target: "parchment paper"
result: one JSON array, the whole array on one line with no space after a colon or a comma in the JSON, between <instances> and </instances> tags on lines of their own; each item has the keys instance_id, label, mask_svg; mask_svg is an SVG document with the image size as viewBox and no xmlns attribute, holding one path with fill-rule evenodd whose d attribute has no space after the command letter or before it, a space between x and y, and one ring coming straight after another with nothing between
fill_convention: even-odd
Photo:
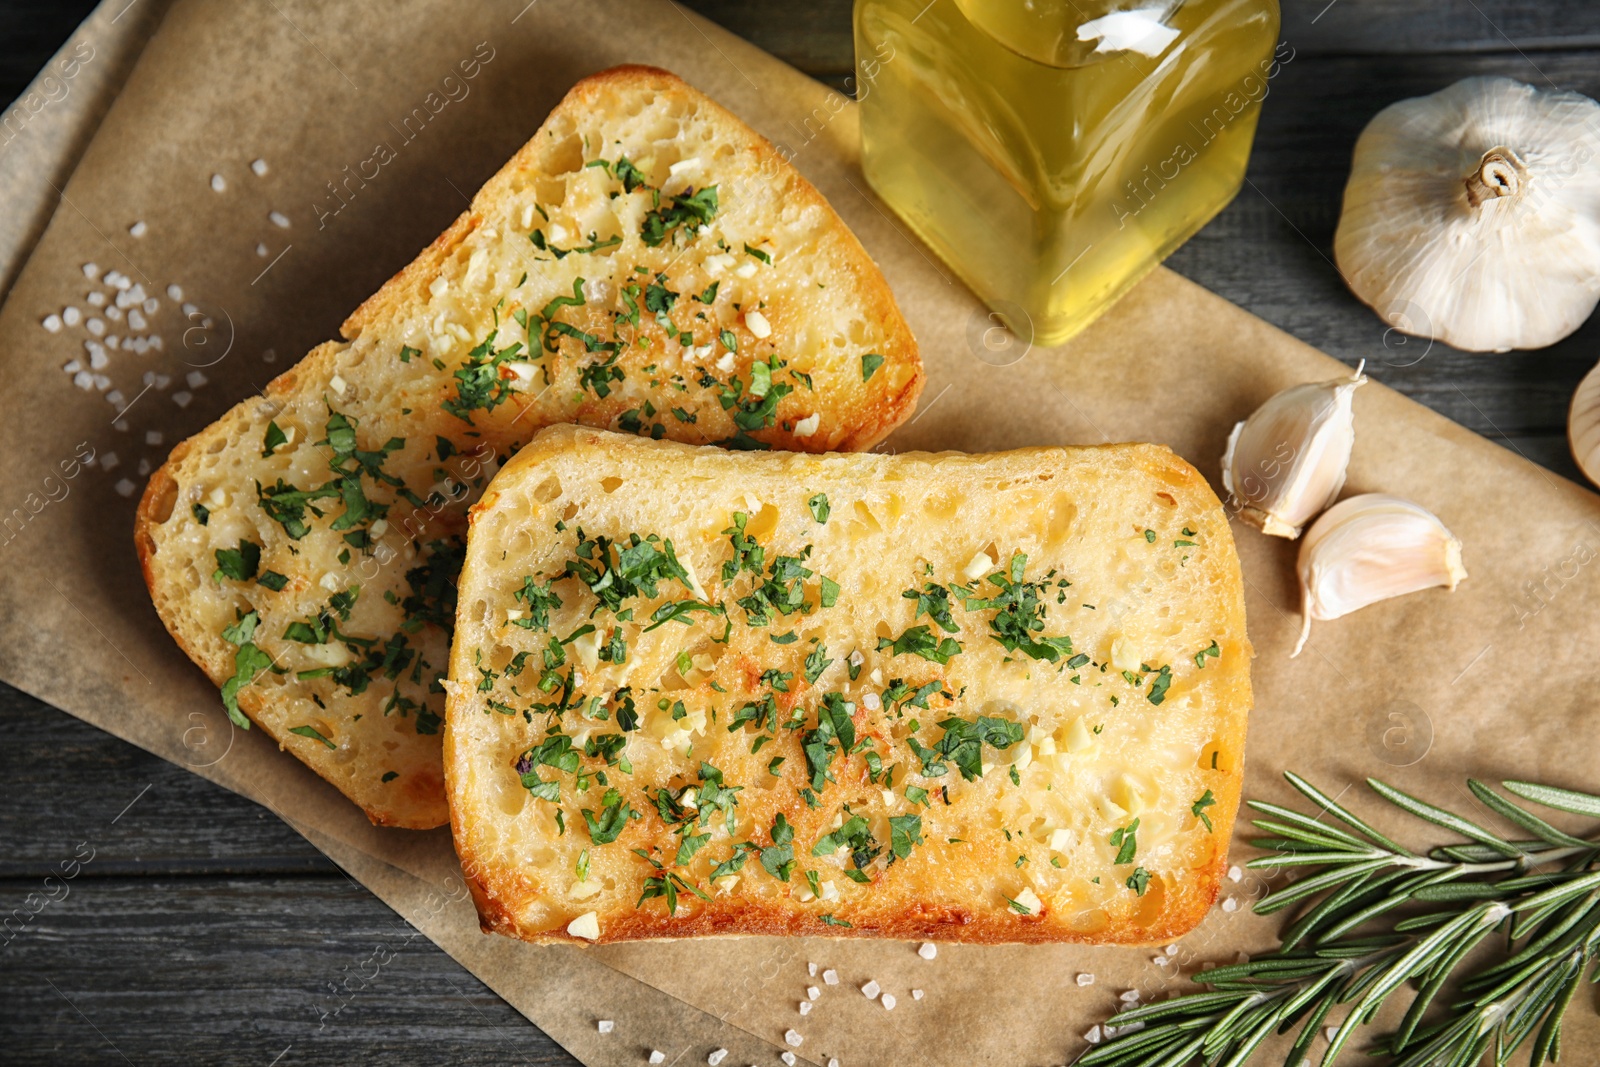
<instances>
[{"instance_id":1,"label":"parchment paper","mask_svg":"<svg viewBox=\"0 0 1600 1067\"><path fill-rule=\"evenodd\" d=\"M231 5L180 0L168 15L65 189L65 199L0 313L0 677L273 809L544 1029L589 1063L638 1063L651 1046L691 1063L724 1046L736 1062L772 1062L792 1027L806 1061L1031 1064L1067 1059L1126 988L1150 994L1179 982L1145 950L947 947L925 962L909 944L762 939L584 949L536 948L478 934L445 834L374 830L342 797L259 736L230 729L212 687L172 644L148 603L131 548L132 494L168 449L335 332L344 315L439 232L578 77L622 61L657 63L681 73L789 151L881 263L922 345L930 379L919 413L888 447L973 450L1136 439L1166 442L1213 477L1229 427L1280 387L1344 373L1342 366L1170 272L1158 270L1072 345L1037 351L994 330L982 307L870 197L857 167L855 114L841 97L665 0L451 6L439 0L331 6L285 0ZM1593 561L1600 545L1597 498L1375 384L1356 393L1357 445L1347 492L1388 490L1428 505L1464 540L1469 578L1456 593L1419 593L1316 628L1306 654L1287 660L1298 623L1292 545L1237 528L1257 658L1246 795L1284 799L1279 772L1292 767L1391 826L1359 793L1368 774L1438 801L1471 808L1464 777L1527 777L1580 788L1600 781L1600 747L1594 744L1589 645L1600 630ZM46 333L40 320L84 302L86 261L125 273L160 302L142 335L162 336L162 352L112 352L106 389L79 390L61 365L87 358L82 327ZM1247 915L1263 885L1249 874L1224 888L1238 910L1216 912L1182 943L1186 970L1268 944L1273 924ZM1568 1048L1600 1045L1600 1024L1580 1005L1568 1022ZM841 976L802 1019L809 962ZM900 999L892 1013L854 991L870 977ZM617 1033L598 1035L596 1019L617 1019Z\"/></svg>"}]
</instances>

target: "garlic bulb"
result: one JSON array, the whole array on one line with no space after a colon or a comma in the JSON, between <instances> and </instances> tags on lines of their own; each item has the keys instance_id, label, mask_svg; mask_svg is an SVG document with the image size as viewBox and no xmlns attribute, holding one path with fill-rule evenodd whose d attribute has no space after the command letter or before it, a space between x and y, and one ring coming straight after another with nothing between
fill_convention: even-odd
<instances>
[{"instance_id":1,"label":"garlic bulb","mask_svg":"<svg viewBox=\"0 0 1600 1067\"><path fill-rule=\"evenodd\" d=\"M1461 561L1462 544L1431 512L1411 502L1388 494L1364 494L1346 499L1328 510L1310 528L1300 550L1298 568L1302 589L1303 627L1292 656L1298 655L1307 640L1312 620L1332 620L1380 601L1440 585L1452 590L1467 576Z\"/></svg>"},{"instance_id":2,"label":"garlic bulb","mask_svg":"<svg viewBox=\"0 0 1600 1067\"><path fill-rule=\"evenodd\" d=\"M1600 365L1586 375L1575 391L1569 411L1568 426L1569 444L1577 465L1590 480L1600 486Z\"/></svg>"},{"instance_id":3,"label":"garlic bulb","mask_svg":"<svg viewBox=\"0 0 1600 1067\"><path fill-rule=\"evenodd\" d=\"M1223 485L1229 494L1228 508L1267 534L1292 539L1299 537L1303 526L1331 503L1342 488L1354 441L1352 399L1354 391L1367 382L1363 361L1350 377L1294 386L1277 393L1232 431L1222 462Z\"/></svg>"},{"instance_id":4,"label":"garlic bulb","mask_svg":"<svg viewBox=\"0 0 1600 1067\"><path fill-rule=\"evenodd\" d=\"M1336 261L1352 291L1393 327L1473 352L1546 347L1572 333L1600 301L1600 166L1600 104L1575 92L1540 90L1504 77L1473 77L1429 96L1399 101L1377 114L1358 139L1334 244Z\"/></svg>"}]
</instances>

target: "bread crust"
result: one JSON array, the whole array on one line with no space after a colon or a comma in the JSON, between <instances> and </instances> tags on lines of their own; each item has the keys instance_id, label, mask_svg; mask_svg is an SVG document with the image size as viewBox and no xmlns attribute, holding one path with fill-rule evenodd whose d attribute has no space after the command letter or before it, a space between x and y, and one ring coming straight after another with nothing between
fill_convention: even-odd
<instances>
[{"instance_id":1,"label":"bread crust","mask_svg":"<svg viewBox=\"0 0 1600 1067\"><path fill-rule=\"evenodd\" d=\"M814 225L818 260L841 279L835 308L851 308L886 360L876 383L834 389L816 401L831 422L815 437L798 436L793 416L750 434L770 447L804 450L868 448L910 416L924 380L916 345L886 283L866 252L816 190L738 119L668 71L624 65L579 81L529 142L475 194L471 207L350 315L341 328L343 342L326 342L198 435L178 445L146 486L135 520L134 543L153 603L178 646L220 686L233 674L234 647L218 638L219 629L253 607L262 613L263 631L276 640L286 619L306 617L318 575L291 569L311 565L278 557L285 540L256 510L248 470L229 478L216 472L217 457L247 468L269 420L320 406L336 381L352 385L357 398L340 407L360 424L359 448L377 448L391 434L420 442L439 436L454 439L458 456L488 442L498 454L516 448L554 418L611 425L639 400L617 391L560 409L531 392L513 392L500 408L468 425L438 411L455 387L450 373L461 359L458 349L437 374L430 368L434 352L414 335L440 278L459 288L469 251L496 242L480 232L492 219L504 231L507 205L549 176L550 144L582 122L625 125L618 101L701 117L711 145L732 148L730 157L770 191ZM425 829L448 821L436 736L399 736L398 779L378 782L380 737L392 741L396 725L369 703L363 721L355 722L356 702L323 685L316 710L306 700L309 685L289 682L267 689L257 682L239 691L239 707L249 719L358 803L375 824ZM280 613L272 593L221 586L209 578L211 551L233 547L234 536L260 540L265 556L292 579ZM414 531L417 544L464 528L464 517L454 502L439 513L386 498L391 525ZM774 343L784 343L823 326L798 307L792 320L773 319ZM403 343L424 351L397 382L374 354L381 345L389 362ZM343 734L329 750L321 741L293 732L310 714ZM220 520L205 529L186 513L220 489L232 502L212 507ZM755 294L808 266L798 255L769 282L760 274L748 284ZM364 597L408 592L396 577L364 582ZM420 478L444 460L412 452L399 453ZM665 419L661 432L702 440L695 423ZM325 431L308 415L296 448ZM714 404L701 411L700 428L723 416ZM499 242L526 242L526 233L499 231ZM402 402L419 412L402 419ZM751 335L735 323L748 346Z\"/></svg>"},{"instance_id":2,"label":"bread crust","mask_svg":"<svg viewBox=\"0 0 1600 1067\"><path fill-rule=\"evenodd\" d=\"M502 471L471 514L473 527L462 588L462 615L452 655L456 684L448 701L445 764L453 837L485 931L537 942L609 942L702 936L783 935L944 940L986 944L1063 942L1134 945L1169 943L1197 925L1217 898L1239 802L1247 715L1251 701L1242 583L1225 512L1203 478L1187 463L1161 446L1141 445L1025 449L988 456L910 453L892 457L781 457L770 454L713 458L671 442L646 442L579 427L554 427L545 431ZM844 897L829 909L801 901L806 885L796 873L790 886L774 888L752 858L743 871L759 891L746 895L743 883L705 903L681 891L678 912L670 915L660 900L636 905L637 885L619 902L604 894L598 899L599 938L573 937L564 926L587 906L564 895L572 870L555 859L541 866L512 859L517 855L584 848L594 864L607 848L620 851L625 866L607 866L605 879L624 882L658 872L624 857L639 846L665 861L677 843L665 822L640 799L629 800L644 815L613 844L591 845L575 808L595 802L591 795L570 805L563 834L547 838L526 828L548 824L502 813L508 799L503 756L523 742L502 742L500 732L525 730L534 738L543 736L543 720L535 717L525 729L518 719L488 714L478 690L459 681L473 663L485 641L504 642L519 649L517 630L500 631L468 620L470 601L491 619L501 610L493 591L527 570L537 571L542 557L501 562L510 532L541 521L536 508L514 523L506 514L529 508L535 486L558 479L563 489L556 500L589 535L619 537L624 533L591 511L586 478L622 482L621 489L648 478L649 492L694 478L708 495L750 493L787 514L794 501L773 497L775 482L799 483L807 492L825 486L835 515L849 514L858 492L875 516L885 512L880 487L886 483L940 484L974 478L989 470L1009 485L1025 485L1047 474L1069 494L1134 481L1170 498L1184 533L1194 530L1205 547L1183 565L1194 568L1203 593L1206 631L1215 634L1222 654L1201 668L1172 661L1176 677L1170 727L1163 709L1138 702L1127 714L1153 734L1144 758L1203 734L1211 743L1198 751L1200 772L1175 768L1196 795L1163 796L1162 805L1186 824L1187 849L1171 876L1156 868L1161 896L1154 907L1119 886L1131 868L1112 866L1118 892L1105 899L1049 898L1039 914L1018 915L998 891L953 893L930 877L993 885L1016 873L1011 857L1024 850L1036 866L1049 856L1036 842L1002 854L1012 838L985 853L992 865L965 863L933 839L898 867L874 871L871 889L859 899L841 878ZM758 690L739 688L740 671L718 671L713 678L671 696L719 703L726 711ZM711 727L693 739L694 758L711 761L750 796L755 783L729 769L741 757L724 745L722 728ZM852 760L820 797L823 814L867 787L866 767ZM632 498L618 505L636 518L638 533L670 525L671 503L655 508ZM848 636L831 627L853 625L822 610L807 624L836 655L850 647ZM992 692L985 692L977 680L950 713L963 717L1007 689L1004 679L986 673ZM1152 511L1127 513L1129 535L1138 551L1174 551L1139 534L1165 502ZM885 566L890 544L904 536L899 527L885 533L888 542L864 542L861 567ZM1030 516L1018 514L1015 529L968 530L971 543L1010 544L1009 537L1030 525ZM640 660L628 683L657 669L640 634L629 631L629 654ZM781 721L792 706L813 706L821 687L802 686L796 678L796 690L778 704ZM690 566L717 599L735 596L708 578L715 559L698 553ZM776 807L798 828L806 825L809 807L793 796ZM1178 725L1183 703L1203 699L1202 726ZM771 746L760 749L762 760L775 753L805 763L780 732ZM689 561L692 524L670 526L681 557ZM563 600L586 612L589 603L571 581L556 586ZM770 807L743 832L759 847L772 842L763 829ZM670 768L643 783L645 789L694 779ZM1203 808L1213 828L1204 832L1192 807L1203 785L1213 802ZM964 655L982 654L982 630L963 628ZM1095 543L1066 554L1074 560L1116 551L1116 545ZM1097 599L1109 591L1085 576L1072 590ZM817 557L828 558L825 539L848 535L823 528L816 531ZM629 746L635 777L649 777L636 743ZM803 868L814 862L801 846L804 829L796 832L794 851ZM603 690L619 682L608 673L584 684ZM723 661L748 654L736 635ZM909 753L892 745L881 762L904 761ZM1163 812L1153 808L1142 813L1147 826L1158 826ZM902 600L892 581L880 595L891 603ZM872 717L857 710L857 729L867 734ZM1065 914L1079 904L1088 921L1067 921ZM1074 689L1062 678L1054 690L1064 700ZM796 545L779 540L768 552L792 552ZM857 813L877 810L875 798L855 805ZM606 766L586 759L583 773L592 775ZM604 612L573 616L604 625ZM760 667L774 663L772 652L757 652ZM551 622L552 633L570 626L565 616ZM852 573L835 575L848 589L858 576ZM906 656L894 656L894 670L907 670ZM1219 755L1214 771L1204 765L1211 751ZM1196 687L1197 697L1177 695L1180 687ZM947 579L944 559L933 580ZM1097 472L1080 484L1075 471ZM848 927L823 919L823 914L850 922ZM885 666L887 662L869 658L865 667ZM1106 849L1100 837L1083 845ZM1117 710L1106 711L1115 733ZM725 843L712 819L714 842ZM646 603L635 611L641 619L650 613ZM1017 788L1032 789L1038 784L1029 778ZM612 786L626 780L612 769ZM927 720L946 712L919 712ZM694 648L693 631L681 641ZM921 810L896 801L907 812Z\"/></svg>"}]
</instances>

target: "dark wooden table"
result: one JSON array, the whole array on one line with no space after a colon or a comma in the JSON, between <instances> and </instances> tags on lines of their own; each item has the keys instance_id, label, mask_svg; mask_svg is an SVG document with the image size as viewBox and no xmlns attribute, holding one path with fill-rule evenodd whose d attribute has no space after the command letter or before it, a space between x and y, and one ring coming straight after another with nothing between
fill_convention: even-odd
<instances>
[{"instance_id":1,"label":"dark wooden table","mask_svg":"<svg viewBox=\"0 0 1600 1067\"><path fill-rule=\"evenodd\" d=\"M0 1058L7 1062L207 1062L252 1064L465 1062L555 1064L574 1060L281 822L255 805L0 684L5 739L0 748L0 912L27 915L30 893L52 898L29 921L9 920L0 959ZM1600 318L1546 351L1495 356L1468 355L1416 340L1402 345L1346 291L1331 262L1331 243L1352 144L1363 125L1381 106L1472 74L1496 73L1600 96L1600 5L1587 0L1284 0L1284 38L1295 51L1269 92L1245 189L1234 203L1169 262L1175 269L1324 351L1351 362L1366 357L1372 376L1558 473L1578 477L1563 439L1566 405L1577 382L1600 355ZM747 0L694 0L689 5L835 87L847 89L852 53L848 0L784 4ZM0 3L0 99L11 100L93 5L87 0ZM346 1004L330 993L380 945L395 958ZM63 885L45 878L76 858L79 875Z\"/></svg>"}]
</instances>

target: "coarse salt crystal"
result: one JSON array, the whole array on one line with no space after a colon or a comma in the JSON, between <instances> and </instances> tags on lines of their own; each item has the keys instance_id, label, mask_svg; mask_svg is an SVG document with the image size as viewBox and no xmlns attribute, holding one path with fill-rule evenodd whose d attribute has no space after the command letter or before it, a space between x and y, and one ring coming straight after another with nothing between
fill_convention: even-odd
<instances>
[{"instance_id":1,"label":"coarse salt crystal","mask_svg":"<svg viewBox=\"0 0 1600 1067\"><path fill-rule=\"evenodd\" d=\"M208 379L200 370L195 370L188 373L185 380L191 389L198 389L208 384Z\"/></svg>"},{"instance_id":2,"label":"coarse salt crystal","mask_svg":"<svg viewBox=\"0 0 1600 1067\"><path fill-rule=\"evenodd\" d=\"M120 432L128 432L130 427L127 421L119 418L113 422L113 428Z\"/></svg>"},{"instance_id":3,"label":"coarse salt crystal","mask_svg":"<svg viewBox=\"0 0 1600 1067\"><path fill-rule=\"evenodd\" d=\"M110 387L111 382L108 376L100 374L95 374L93 378L95 388L100 391L104 391Z\"/></svg>"},{"instance_id":4,"label":"coarse salt crystal","mask_svg":"<svg viewBox=\"0 0 1600 1067\"><path fill-rule=\"evenodd\" d=\"M720 1048L715 1050L708 1055L707 1062L710 1067L717 1067L725 1059L728 1054L728 1050L724 1048Z\"/></svg>"},{"instance_id":5,"label":"coarse salt crystal","mask_svg":"<svg viewBox=\"0 0 1600 1067\"><path fill-rule=\"evenodd\" d=\"M106 401L112 405L121 409L123 405L124 397L120 390L111 390L105 397ZM139 471L142 474L148 473L148 469Z\"/></svg>"},{"instance_id":6,"label":"coarse salt crystal","mask_svg":"<svg viewBox=\"0 0 1600 1067\"><path fill-rule=\"evenodd\" d=\"M85 277L91 280L98 280L102 269L94 262L87 262L82 265L82 271Z\"/></svg>"},{"instance_id":7,"label":"coarse salt crystal","mask_svg":"<svg viewBox=\"0 0 1600 1067\"><path fill-rule=\"evenodd\" d=\"M277 356L275 349L269 348L262 352L261 357L264 362L275 362Z\"/></svg>"},{"instance_id":8,"label":"coarse salt crystal","mask_svg":"<svg viewBox=\"0 0 1600 1067\"><path fill-rule=\"evenodd\" d=\"M1134 1004L1140 1000L1140 993L1135 988L1124 992L1119 995L1119 1000L1124 1003Z\"/></svg>"},{"instance_id":9,"label":"coarse salt crystal","mask_svg":"<svg viewBox=\"0 0 1600 1067\"><path fill-rule=\"evenodd\" d=\"M75 374L82 369L81 361L74 359L63 365L63 371L70 375Z\"/></svg>"},{"instance_id":10,"label":"coarse salt crystal","mask_svg":"<svg viewBox=\"0 0 1600 1067\"><path fill-rule=\"evenodd\" d=\"M785 1032L784 1037L785 1042L792 1047L798 1047L803 1043L804 1037L792 1028Z\"/></svg>"},{"instance_id":11,"label":"coarse salt crystal","mask_svg":"<svg viewBox=\"0 0 1600 1067\"><path fill-rule=\"evenodd\" d=\"M794 1053L786 1051L781 1054L781 1058L788 1067L795 1067L796 1059Z\"/></svg>"},{"instance_id":12,"label":"coarse salt crystal","mask_svg":"<svg viewBox=\"0 0 1600 1067\"><path fill-rule=\"evenodd\" d=\"M1081 987L1086 987L1094 984L1095 980L1095 975L1088 973L1080 973L1076 979L1077 985Z\"/></svg>"},{"instance_id":13,"label":"coarse salt crystal","mask_svg":"<svg viewBox=\"0 0 1600 1067\"><path fill-rule=\"evenodd\" d=\"M129 226L129 232L132 237L137 238L144 236L148 228L146 222L140 220Z\"/></svg>"},{"instance_id":14,"label":"coarse salt crystal","mask_svg":"<svg viewBox=\"0 0 1600 1067\"><path fill-rule=\"evenodd\" d=\"M611 1033L614 1029L614 1020L597 1020L597 1029L599 1033Z\"/></svg>"},{"instance_id":15,"label":"coarse salt crystal","mask_svg":"<svg viewBox=\"0 0 1600 1067\"><path fill-rule=\"evenodd\" d=\"M270 212L268 218L272 223L280 228L289 228L290 224L289 218L281 212L275 210Z\"/></svg>"},{"instance_id":16,"label":"coarse salt crystal","mask_svg":"<svg viewBox=\"0 0 1600 1067\"><path fill-rule=\"evenodd\" d=\"M807 989L807 995L809 999L815 1001L820 997L820 989L815 986L809 986Z\"/></svg>"},{"instance_id":17,"label":"coarse salt crystal","mask_svg":"<svg viewBox=\"0 0 1600 1067\"><path fill-rule=\"evenodd\" d=\"M97 318L92 318L87 321L86 326L90 334L96 337L100 337L104 335L106 331L106 326L104 320Z\"/></svg>"},{"instance_id":18,"label":"coarse salt crystal","mask_svg":"<svg viewBox=\"0 0 1600 1067\"><path fill-rule=\"evenodd\" d=\"M936 944L931 942L925 942L918 948L918 955L925 960L931 960L936 958L938 950Z\"/></svg>"},{"instance_id":19,"label":"coarse salt crystal","mask_svg":"<svg viewBox=\"0 0 1600 1067\"><path fill-rule=\"evenodd\" d=\"M881 697L876 693L868 691L862 698L862 703L865 708L870 711L876 711L881 709Z\"/></svg>"},{"instance_id":20,"label":"coarse salt crystal","mask_svg":"<svg viewBox=\"0 0 1600 1067\"><path fill-rule=\"evenodd\" d=\"M840 1061L836 1058L830 1058L828 1062L828 1067L840 1067Z\"/></svg>"},{"instance_id":21,"label":"coarse salt crystal","mask_svg":"<svg viewBox=\"0 0 1600 1067\"><path fill-rule=\"evenodd\" d=\"M1221 906L1223 911L1229 913L1235 912L1238 908L1238 903L1236 899L1232 897L1226 897L1223 901Z\"/></svg>"},{"instance_id":22,"label":"coarse salt crystal","mask_svg":"<svg viewBox=\"0 0 1600 1067\"><path fill-rule=\"evenodd\" d=\"M862 993L869 999L876 999L882 989L876 980L870 980L860 987Z\"/></svg>"},{"instance_id":23,"label":"coarse salt crystal","mask_svg":"<svg viewBox=\"0 0 1600 1067\"><path fill-rule=\"evenodd\" d=\"M90 358L90 367L94 370L104 370L109 364L109 358L106 354L104 349L97 345L96 350L91 353Z\"/></svg>"},{"instance_id":24,"label":"coarse salt crystal","mask_svg":"<svg viewBox=\"0 0 1600 1067\"><path fill-rule=\"evenodd\" d=\"M1324 1036L1325 1040L1331 1043L1334 1039L1338 1032L1338 1027L1334 1026L1327 1026L1324 1031Z\"/></svg>"},{"instance_id":25,"label":"coarse salt crystal","mask_svg":"<svg viewBox=\"0 0 1600 1067\"><path fill-rule=\"evenodd\" d=\"M1232 882L1237 883L1241 881L1243 876L1243 872L1241 866L1235 865L1228 869L1227 876Z\"/></svg>"},{"instance_id":26,"label":"coarse salt crystal","mask_svg":"<svg viewBox=\"0 0 1600 1067\"><path fill-rule=\"evenodd\" d=\"M818 965L814 962L808 962L808 974L814 978L818 972Z\"/></svg>"},{"instance_id":27,"label":"coarse salt crystal","mask_svg":"<svg viewBox=\"0 0 1600 1067\"><path fill-rule=\"evenodd\" d=\"M61 320L65 326L72 327L78 325L82 319L82 313L76 306L69 306L62 311Z\"/></svg>"},{"instance_id":28,"label":"coarse salt crystal","mask_svg":"<svg viewBox=\"0 0 1600 1067\"><path fill-rule=\"evenodd\" d=\"M210 185L215 192L222 193L226 188L226 181L220 173L215 173L211 176Z\"/></svg>"},{"instance_id":29,"label":"coarse salt crystal","mask_svg":"<svg viewBox=\"0 0 1600 1067\"><path fill-rule=\"evenodd\" d=\"M88 370L76 372L73 379L74 384L78 387L85 390L93 389L93 376Z\"/></svg>"},{"instance_id":30,"label":"coarse salt crystal","mask_svg":"<svg viewBox=\"0 0 1600 1067\"><path fill-rule=\"evenodd\" d=\"M186 391L179 391L172 394L171 398L174 403L181 408L185 408L192 402L193 398L192 394Z\"/></svg>"},{"instance_id":31,"label":"coarse salt crystal","mask_svg":"<svg viewBox=\"0 0 1600 1067\"><path fill-rule=\"evenodd\" d=\"M175 283L168 286L166 292L169 298L175 301L182 301L184 293L181 287Z\"/></svg>"},{"instance_id":32,"label":"coarse salt crystal","mask_svg":"<svg viewBox=\"0 0 1600 1067\"><path fill-rule=\"evenodd\" d=\"M85 298L87 303L94 307L101 307L105 306L107 298L103 292L98 291L94 291L87 294Z\"/></svg>"},{"instance_id":33,"label":"coarse salt crystal","mask_svg":"<svg viewBox=\"0 0 1600 1067\"><path fill-rule=\"evenodd\" d=\"M57 333L63 328L63 322L61 316L53 313L42 319L42 326L50 333Z\"/></svg>"},{"instance_id":34,"label":"coarse salt crystal","mask_svg":"<svg viewBox=\"0 0 1600 1067\"><path fill-rule=\"evenodd\" d=\"M1097 1025L1083 1035L1085 1041L1092 1045L1098 1044L1102 1038L1101 1027Z\"/></svg>"},{"instance_id":35,"label":"coarse salt crystal","mask_svg":"<svg viewBox=\"0 0 1600 1067\"><path fill-rule=\"evenodd\" d=\"M154 297L148 297L142 301L143 312L147 315L155 314L159 308L159 301Z\"/></svg>"},{"instance_id":36,"label":"coarse salt crystal","mask_svg":"<svg viewBox=\"0 0 1600 1067\"><path fill-rule=\"evenodd\" d=\"M118 304L105 308L103 313L105 318L114 322L122 321L123 317L122 304Z\"/></svg>"},{"instance_id":37,"label":"coarse salt crystal","mask_svg":"<svg viewBox=\"0 0 1600 1067\"><path fill-rule=\"evenodd\" d=\"M912 989L912 995L914 1000L920 1001L924 998L925 994L924 990L920 989Z\"/></svg>"},{"instance_id":38,"label":"coarse salt crystal","mask_svg":"<svg viewBox=\"0 0 1600 1067\"><path fill-rule=\"evenodd\" d=\"M265 258L269 253L269 248L263 243L258 243L255 248L256 254L260 257Z\"/></svg>"},{"instance_id":39,"label":"coarse salt crystal","mask_svg":"<svg viewBox=\"0 0 1600 1067\"><path fill-rule=\"evenodd\" d=\"M147 476L152 469L152 464L148 458L141 458L138 467L138 473L142 476Z\"/></svg>"},{"instance_id":40,"label":"coarse salt crystal","mask_svg":"<svg viewBox=\"0 0 1600 1067\"><path fill-rule=\"evenodd\" d=\"M658 1050L653 1050L649 1053L648 1062L651 1064L660 1064L665 1062L665 1054Z\"/></svg>"},{"instance_id":41,"label":"coarse salt crystal","mask_svg":"<svg viewBox=\"0 0 1600 1067\"><path fill-rule=\"evenodd\" d=\"M798 1006L799 1014L803 1016L807 1015L814 1005L809 1001L801 1001Z\"/></svg>"},{"instance_id":42,"label":"coarse salt crystal","mask_svg":"<svg viewBox=\"0 0 1600 1067\"><path fill-rule=\"evenodd\" d=\"M118 455L113 451L109 451L100 456L100 466L102 470L108 472L116 468L120 462Z\"/></svg>"},{"instance_id":43,"label":"coarse salt crystal","mask_svg":"<svg viewBox=\"0 0 1600 1067\"><path fill-rule=\"evenodd\" d=\"M134 482L126 478L122 478L115 485L115 489L118 494L124 497L131 497L136 487Z\"/></svg>"},{"instance_id":44,"label":"coarse salt crystal","mask_svg":"<svg viewBox=\"0 0 1600 1067\"><path fill-rule=\"evenodd\" d=\"M824 970L822 975L824 983L828 985L835 985L839 983L839 977L836 971L832 969Z\"/></svg>"},{"instance_id":45,"label":"coarse salt crystal","mask_svg":"<svg viewBox=\"0 0 1600 1067\"><path fill-rule=\"evenodd\" d=\"M264 159L258 158L250 163L250 168L255 175L259 177L264 176L268 173L268 165Z\"/></svg>"},{"instance_id":46,"label":"coarse salt crystal","mask_svg":"<svg viewBox=\"0 0 1600 1067\"><path fill-rule=\"evenodd\" d=\"M880 997L880 1002L886 1010L893 1010L897 1002L895 997L891 994L886 992Z\"/></svg>"}]
</instances>

